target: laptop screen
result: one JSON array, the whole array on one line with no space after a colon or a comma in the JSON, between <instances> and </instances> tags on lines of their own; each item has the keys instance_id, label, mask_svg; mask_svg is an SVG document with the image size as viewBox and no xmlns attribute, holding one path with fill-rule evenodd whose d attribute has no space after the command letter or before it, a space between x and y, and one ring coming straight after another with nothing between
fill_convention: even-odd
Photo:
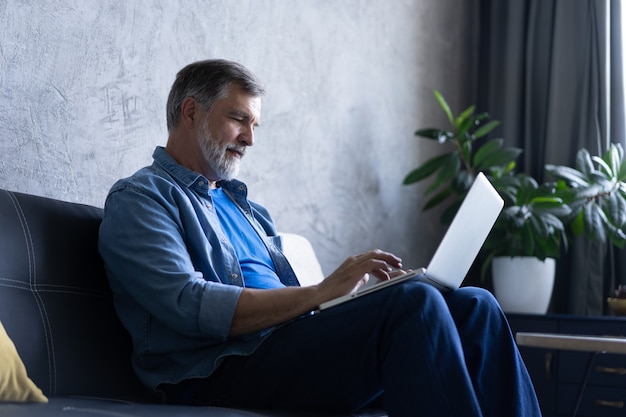
<instances>
[{"instance_id":1,"label":"laptop screen","mask_svg":"<svg viewBox=\"0 0 626 417\"><path fill-rule=\"evenodd\" d=\"M503 208L504 202L484 174L479 173L443 238L427 268L427 276L450 288L458 288L462 282L479 252L486 238Z\"/></svg>"}]
</instances>

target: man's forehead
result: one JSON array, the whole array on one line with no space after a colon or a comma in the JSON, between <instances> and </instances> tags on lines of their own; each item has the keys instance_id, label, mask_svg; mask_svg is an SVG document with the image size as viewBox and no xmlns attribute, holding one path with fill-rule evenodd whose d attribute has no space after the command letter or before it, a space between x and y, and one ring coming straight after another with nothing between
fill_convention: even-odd
<instances>
[{"instance_id":1,"label":"man's forehead","mask_svg":"<svg viewBox=\"0 0 626 417\"><path fill-rule=\"evenodd\" d=\"M228 96L224 99L223 104L227 107L227 111L233 111L239 113L243 116L253 119L258 122L261 115L262 102L261 97L250 94L240 89L237 91L230 90Z\"/></svg>"}]
</instances>

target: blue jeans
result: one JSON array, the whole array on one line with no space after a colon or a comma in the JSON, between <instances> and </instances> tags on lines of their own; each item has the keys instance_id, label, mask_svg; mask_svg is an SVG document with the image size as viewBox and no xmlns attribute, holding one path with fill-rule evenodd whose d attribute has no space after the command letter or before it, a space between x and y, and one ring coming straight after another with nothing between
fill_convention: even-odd
<instances>
[{"instance_id":1,"label":"blue jeans","mask_svg":"<svg viewBox=\"0 0 626 417\"><path fill-rule=\"evenodd\" d=\"M409 281L313 315L296 320L278 329L249 357L228 357L212 376L194 385L195 402L251 408L348 412L364 407L381 396L385 410L393 417L438 416L508 416L541 416L532 384L513 339L505 317L492 295L483 289L468 287L444 293L424 283Z\"/></svg>"}]
</instances>

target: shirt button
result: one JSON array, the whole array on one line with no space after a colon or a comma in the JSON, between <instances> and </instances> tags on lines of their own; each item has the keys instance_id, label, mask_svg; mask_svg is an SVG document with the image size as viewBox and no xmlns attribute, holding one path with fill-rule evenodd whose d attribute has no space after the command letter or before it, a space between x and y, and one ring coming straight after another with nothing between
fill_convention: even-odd
<instances>
[{"instance_id":1,"label":"shirt button","mask_svg":"<svg viewBox=\"0 0 626 417\"><path fill-rule=\"evenodd\" d=\"M205 184L205 182L201 180L202 181L200 181L197 183L201 186L204 186Z\"/></svg>"},{"instance_id":2,"label":"shirt button","mask_svg":"<svg viewBox=\"0 0 626 417\"><path fill-rule=\"evenodd\" d=\"M207 209L211 210L212 209L212 205L210 204L206 204Z\"/></svg>"},{"instance_id":3,"label":"shirt button","mask_svg":"<svg viewBox=\"0 0 626 417\"><path fill-rule=\"evenodd\" d=\"M234 273L232 275L231 273L231 277L232 279L236 279L238 278L238 274Z\"/></svg>"},{"instance_id":4,"label":"shirt button","mask_svg":"<svg viewBox=\"0 0 626 417\"><path fill-rule=\"evenodd\" d=\"M239 190L243 191L245 188L243 185L240 185L239 188Z\"/></svg>"}]
</instances>

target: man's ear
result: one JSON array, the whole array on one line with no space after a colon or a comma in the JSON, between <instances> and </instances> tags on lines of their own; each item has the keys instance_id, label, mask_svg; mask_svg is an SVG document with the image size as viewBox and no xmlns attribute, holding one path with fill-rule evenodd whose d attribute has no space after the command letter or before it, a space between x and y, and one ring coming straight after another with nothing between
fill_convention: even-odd
<instances>
[{"instance_id":1,"label":"man's ear","mask_svg":"<svg viewBox=\"0 0 626 417\"><path fill-rule=\"evenodd\" d=\"M199 103L192 97L186 97L181 104L181 122L188 130L194 127L199 116L199 112L200 108Z\"/></svg>"}]
</instances>

